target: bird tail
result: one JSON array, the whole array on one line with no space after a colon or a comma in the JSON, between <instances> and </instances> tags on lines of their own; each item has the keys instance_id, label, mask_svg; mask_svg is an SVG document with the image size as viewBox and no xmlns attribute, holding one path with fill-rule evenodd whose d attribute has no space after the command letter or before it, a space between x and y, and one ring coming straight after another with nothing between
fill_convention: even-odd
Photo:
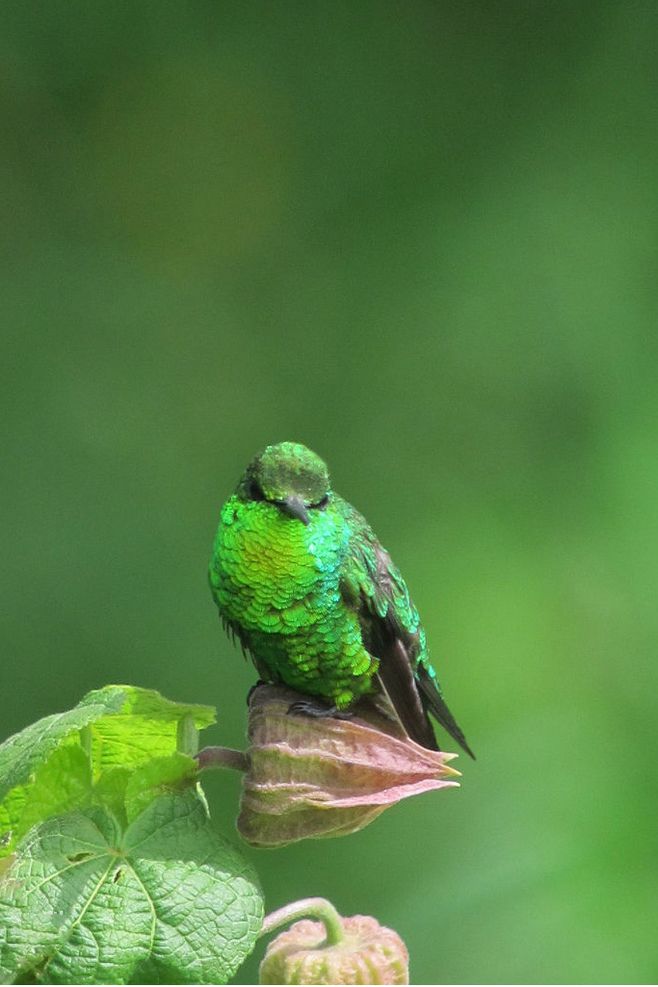
<instances>
[{"instance_id":1,"label":"bird tail","mask_svg":"<svg viewBox=\"0 0 658 987\"><path fill-rule=\"evenodd\" d=\"M402 725L411 739L429 750L439 750L432 725L429 719L407 651L399 637L386 641L382 651L382 659L380 663L378 677L382 688Z\"/></svg>"},{"instance_id":2,"label":"bird tail","mask_svg":"<svg viewBox=\"0 0 658 987\"><path fill-rule=\"evenodd\" d=\"M463 732L457 723L444 700L435 682L423 664L419 663L416 673L417 679L424 705L441 725L453 738L471 758L475 760L475 756L468 744Z\"/></svg>"}]
</instances>

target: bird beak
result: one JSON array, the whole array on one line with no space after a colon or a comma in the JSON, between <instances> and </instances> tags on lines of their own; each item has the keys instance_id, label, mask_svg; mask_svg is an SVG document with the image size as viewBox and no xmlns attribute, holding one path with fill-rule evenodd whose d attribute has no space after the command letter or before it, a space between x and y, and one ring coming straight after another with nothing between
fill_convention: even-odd
<instances>
[{"instance_id":1,"label":"bird beak","mask_svg":"<svg viewBox=\"0 0 658 987\"><path fill-rule=\"evenodd\" d=\"M297 496L292 495L287 497L282 501L278 502L278 506L288 515L299 520L305 525L309 525L310 518L306 507L302 500Z\"/></svg>"}]
</instances>

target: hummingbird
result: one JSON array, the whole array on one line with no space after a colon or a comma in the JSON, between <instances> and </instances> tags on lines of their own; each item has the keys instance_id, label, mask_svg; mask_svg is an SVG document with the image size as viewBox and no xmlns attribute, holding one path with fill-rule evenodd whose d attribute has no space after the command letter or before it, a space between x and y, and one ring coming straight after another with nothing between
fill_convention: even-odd
<instances>
[{"instance_id":1,"label":"hummingbird","mask_svg":"<svg viewBox=\"0 0 658 987\"><path fill-rule=\"evenodd\" d=\"M425 748L439 750L431 715L471 757L475 756L444 700L435 671L429 659L426 636L404 578L362 515L331 488L327 466L319 456L300 443L283 442L268 446L249 463L233 495L223 504L209 568L210 588L224 626L250 656L262 681L286 685L306 697L291 706L290 712L316 716L347 716L358 699L385 692L408 736Z\"/></svg>"}]
</instances>

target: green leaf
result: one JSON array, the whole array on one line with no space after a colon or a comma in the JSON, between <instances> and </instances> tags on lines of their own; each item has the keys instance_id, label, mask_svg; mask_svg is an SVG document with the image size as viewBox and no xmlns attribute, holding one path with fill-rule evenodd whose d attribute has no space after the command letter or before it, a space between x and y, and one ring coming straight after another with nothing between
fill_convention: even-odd
<instances>
[{"instance_id":1,"label":"green leaf","mask_svg":"<svg viewBox=\"0 0 658 987\"><path fill-rule=\"evenodd\" d=\"M203 797L200 788L197 784L198 764L193 758L176 752L168 757L155 758L135 768L116 767L106 770L93 787L91 801L106 808L113 813L119 822L124 826L142 812L151 801L162 793L181 791L196 786L199 797Z\"/></svg>"},{"instance_id":2,"label":"green leaf","mask_svg":"<svg viewBox=\"0 0 658 987\"><path fill-rule=\"evenodd\" d=\"M53 818L32 830L17 849L15 861L0 878L0 976L4 982L18 979L41 983L225 983L252 950L262 923L262 897L251 867L212 828L202 802L190 791L183 794L164 794L153 800L122 834L114 817L104 809L94 808Z\"/></svg>"},{"instance_id":3,"label":"green leaf","mask_svg":"<svg viewBox=\"0 0 658 987\"><path fill-rule=\"evenodd\" d=\"M166 785L192 775L191 758L165 764L183 742L187 751L192 752L197 731L215 721L212 707L175 703L152 691L129 686L109 686L89 693L73 710L42 719L0 745L0 837L0 858L11 853L16 843L31 826L53 815L104 801L122 823L129 817L124 802L131 772L157 759L144 782L146 790L139 799L139 810ZM136 798L134 784L131 799Z\"/></svg>"},{"instance_id":4,"label":"green leaf","mask_svg":"<svg viewBox=\"0 0 658 987\"><path fill-rule=\"evenodd\" d=\"M131 772L127 782L124 797L125 809L128 821L132 822L148 805L155 797L168 791L181 791L196 784L198 769L196 761L190 757L177 752L167 757L155 758Z\"/></svg>"},{"instance_id":5,"label":"green leaf","mask_svg":"<svg viewBox=\"0 0 658 987\"><path fill-rule=\"evenodd\" d=\"M117 712L126 702L127 696L121 687L109 686L104 689L96 690L86 695L78 705L67 712L51 715L40 720L11 737L0 746L0 799L3 800L9 791L25 781L38 765L44 762L50 755L69 735L105 715Z\"/></svg>"},{"instance_id":6,"label":"green leaf","mask_svg":"<svg viewBox=\"0 0 658 987\"><path fill-rule=\"evenodd\" d=\"M20 816L14 829L14 838L19 839L34 825L49 817L76 808L81 808L90 804L92 788L89 759L79 745L68 744L56 750L46 762L40 766L35 774L33 784L14 790L16 799L19 793L22 800Z\"/></svg>"},{"instance_id":7,"label":"green leaf","mask_svg":"<svg viewBox=\"0 0 658 987\"><path fill-rule=\"evenodd\" d=\"M205 728L215 722L215 712L212 707L177 703L166 699L154 690L147 690L129 686L120 686L125 698L120 710L113 715L103 717L92 725L91 751L95 776L110 767L139 765L153 757L166 756L178 749L179 725L184 720L186 734L191 723L197 730Z\"/></svg>"},{"instance_id":8,"label":"green leaf","mask_svg":"<svg viewBox=\"0 0 658 987\"><path fill-rule=\"evenodd\" d=\"M127 817L125 807L125 795L128 781L134 769L117 767L105 771L93 785L92 803L100 805L108 809L122 825L127 825Z\"/></svg>"}]
</instances>

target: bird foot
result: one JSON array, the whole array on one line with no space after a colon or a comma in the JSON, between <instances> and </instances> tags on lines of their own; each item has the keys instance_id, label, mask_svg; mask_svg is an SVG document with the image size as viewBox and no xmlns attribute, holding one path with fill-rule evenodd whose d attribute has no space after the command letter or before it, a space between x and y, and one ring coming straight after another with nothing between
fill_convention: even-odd
<instances>
[{"instance_id":1,"label":"bird foot","mask_svg":"<svg viewBox=\"0 0 658 987\"><path fill-rule=\"evenodd\" d=\"M344 720L350 719L353 715L350 711L340 710L335 706L327 706L315 700L310 699L308 700L300 700L292 703L287 710L288 715L301 715L316 718L323 718L327 717Z\"/></svg>"}]
</instances>

